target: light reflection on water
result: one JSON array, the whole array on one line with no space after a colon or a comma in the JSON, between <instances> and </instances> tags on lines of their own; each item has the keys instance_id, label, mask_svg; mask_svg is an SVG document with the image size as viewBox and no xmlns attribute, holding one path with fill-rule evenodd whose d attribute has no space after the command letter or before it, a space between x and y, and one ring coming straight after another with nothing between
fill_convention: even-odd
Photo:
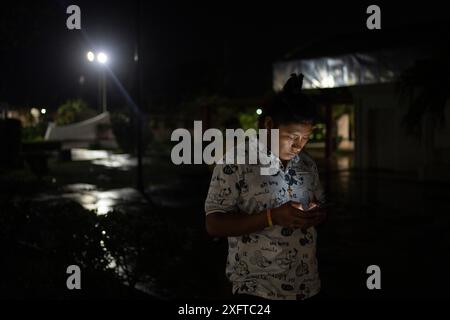
<instances>
[{"instance_id":1,"label":"light reflection on water","mask_svg":"<svg viewBox=\"0 0 450 320\"><path fill-rule=\"evenodd\" d=\"M97 191L95 185L85 184L72 184L64 187L64 191L69 191L60 195L40 195L34 199L40 201L57 200L63 198L74 200L87 210L95 210L98 216L106 214L119 204L123 204L134 203L132 204L146 203L139 191L132 188L127 188L115 189L104 191Z\"/></svg>"},{"instance_id":2,"label":"light reflection on water","mask_svg":"<svg viewBox=\"0 0 450 320\"><path fill-rule=\"evenodd\" d=\"M73 161L93 160L98 159L107 159L111 154L111 152L104 150L92 150L84 149L75 148L71 149L71 157Z\"/></svg>"},{"instance_id":3,"label":"light reflection on water","mask_svg":"<svg viewBox=\"0 0 450 320\"><path fill-rule=\"evenodd\" d=\"M75 148L71 150L72 160L75 161L92 161L93 164L97 165L121 170L126 171L133 167L137 166L137 159L128 154L115 154L110 151L102 150L92 150ZM150 160L147 158L143 158L143 164L149 164Z\"/></svg>"},{"instance_id":4,"label":"light reflection on water","mask_svg":"<svg viewBox=\"0 0 450 320\"><path fill-rule=\"evenodd\" d=\"M115 206L126 204L134 205L145 204L145 201L137 190L130 188L115 189L104 191L98 191L96 186L91 184L78 183L64 186L63 189L64 193L60 195L54 195L42 194L33 199L36 201L57 201L63 199L70 199L78 203L87 210L95 210L97 215L103 215L113 210ZM102 238L99 242L100 246L108 263L106 268L112 270L124 284L129 285L128 275L133 272L133 265L124 265L121 261L120 257L113 255L108 247L108 242L109 236L105 230L101 230ZM151 295L155 295L153 283L149 283L145 290L139 289Z\"/></svg>"}]
</instances>

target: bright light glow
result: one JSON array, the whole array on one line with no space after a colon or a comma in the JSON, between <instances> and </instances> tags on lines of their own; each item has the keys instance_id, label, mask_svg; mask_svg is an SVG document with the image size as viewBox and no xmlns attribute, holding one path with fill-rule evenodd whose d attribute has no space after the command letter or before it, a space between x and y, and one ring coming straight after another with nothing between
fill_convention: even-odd
<instances>
[{"instance_id":1,"label":"bright light glow","mask_svg":"<svg viewBox=\"0 0 450 320\"><path fill-rule=\"evenodd\" d=\"M335 83L334 79L332 75L327 75L329 76L324 77L321 82L322 84L321 88L331 88L335 87Z\"/></svg>"},{"instance_id":2,"label":"bright light glow","mask_svg":"<svg viewBox=\"0 0 450 320\"><path fill-rule=\"evenodd\" d=\"M111 199L101 199L96 203L97 209L97 215L104 215L108 213L109 211L113 210L113 207L116 203L117 202Z\"/></svg>"},{"instance_id":3,"label":"bright light glow","mask_svg":"<svg viewBox=\"0 0 450 320\"><path fill-rule=\"evenodd\" d=\"M102 52L100 52L99 54L98 52L97 58L98 62L104 64L107 62L108 58L106 54Z\"/></svg>"},{"instance_id":4,"label":"bright light glow","mask_svg":"<svg viewBox=\"0 0 450 320\"><path fill-rule=\"evenodd\" d=\"M72 148L71 151L72 160L76 161L83 160L105 159L109 158L109 154L107 151L101 150L92 150L77 148Z\"/></svg>"},{"instance_id":5,"label":"bright light glow","mask_svg":"<svg viewBox=\"0 0 450 320\"><path fill-rule=\"evenodd\" d=\"M260 115L262 114L262 111L259 107L256 111L257 114Z\"/></svg>"},{"instance_id":6,"label":"bright light glow","mask_svg":"<svg viewBox=\"0 0 450 320\"><path fill-rule=\"evenodd\" d=\"M30 112L33 117L35 118L39 117L39 110L36 108L32 108Z\"/></svg>"},{"instance_id":7,"label":"bright light glow","mask_svg":"<svg viewBox=\"0 0 450 320\"><path fill-rule=\"evenodd\" d=\"M321 88L321 83L316 79L312 79L312 84L313 88Z\"/></svg>"},{"instance_id":8,"label":"bright light glow","mask_svg":"<svg viewBox=\"0 0 450 320\"><path fill-rule=\"evenodd\" d=\"M41 113L44 114L46 114L46 110L44 107L42 110L41 108Z\"/></svg>"},{"instance_id":9,"label":"bright light glow","mask_svg":"<svg viewBox=\"0 0 450 320\"><path fill-rule=\"evenodd\" d=\"M87 53L87 58L90 62L94 61L95 57L94 53L90 51Z\"/></svg>"}]
</instances>

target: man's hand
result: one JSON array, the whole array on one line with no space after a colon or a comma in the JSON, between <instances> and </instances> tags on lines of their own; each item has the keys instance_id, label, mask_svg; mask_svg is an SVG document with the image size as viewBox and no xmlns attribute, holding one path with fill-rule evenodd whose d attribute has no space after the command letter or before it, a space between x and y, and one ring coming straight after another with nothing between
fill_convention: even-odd
<instances>
[{"instance_id":1,"label":"man's hand","mask_svg":"<svg viewBox=\"0 0 450 320\"><path fill-rule=\"evenodd\" d=\"M311 216L315 219L313 226L317 226L321 224L326 220L327 216L327 211L326 209L319 206L319 204L313 202L309 204L309 209L305 211L302 211L307 215ZM300 209L303 210L303 208Z\"/></svg>"},{"instance_id":2,"label":"man's hand","mask_svg":"<svg viewBox=\"0 0 450 320\"><path fill-rule=\"evenodd\" d=\"M326 212L322 209L312 209L318 207L316 203L310 205L310 211L303 211L300 203L292 202L288 202L272 210L272 219L274 224L280 225L284 227L293 228L297 228L306 229L312 226L316 226L323 222L326 216Z\"/></svg>"}]
</instances>

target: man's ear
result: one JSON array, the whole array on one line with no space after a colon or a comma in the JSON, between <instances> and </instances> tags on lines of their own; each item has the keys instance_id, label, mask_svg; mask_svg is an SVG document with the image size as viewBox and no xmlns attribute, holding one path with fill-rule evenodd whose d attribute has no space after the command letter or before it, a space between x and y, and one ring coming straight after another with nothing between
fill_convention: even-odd
<instances>
[{"instance_id":1,"label":"man's ear","mask_svg":"<svg viewBox=\"0 0 450 320\"><path fill-rule=\"evenodd\" d=\"M264 128L268 130L273 129L274 125L272 118L270 116L266 116L268 117L265 117L264 122Z\"/></svg>"}]
</instances>

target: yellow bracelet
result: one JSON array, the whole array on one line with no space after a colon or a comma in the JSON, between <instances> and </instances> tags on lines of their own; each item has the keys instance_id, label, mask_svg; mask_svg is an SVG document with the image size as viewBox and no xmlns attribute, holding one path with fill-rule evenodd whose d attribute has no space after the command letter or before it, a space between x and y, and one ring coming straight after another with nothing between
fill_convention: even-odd
<instances>
[{"instance_id":1,"label":"yellow bracelet","mask_svg":"<svg viewBox=\"0 0 450 320\"><path fill-rule=\"evenodd\" d=\"M272 227L273 225L272 218L272 214L271 209L267 209L266 213L267 215L267 219L269 227Z\"/></svg>"}]
</instances>

